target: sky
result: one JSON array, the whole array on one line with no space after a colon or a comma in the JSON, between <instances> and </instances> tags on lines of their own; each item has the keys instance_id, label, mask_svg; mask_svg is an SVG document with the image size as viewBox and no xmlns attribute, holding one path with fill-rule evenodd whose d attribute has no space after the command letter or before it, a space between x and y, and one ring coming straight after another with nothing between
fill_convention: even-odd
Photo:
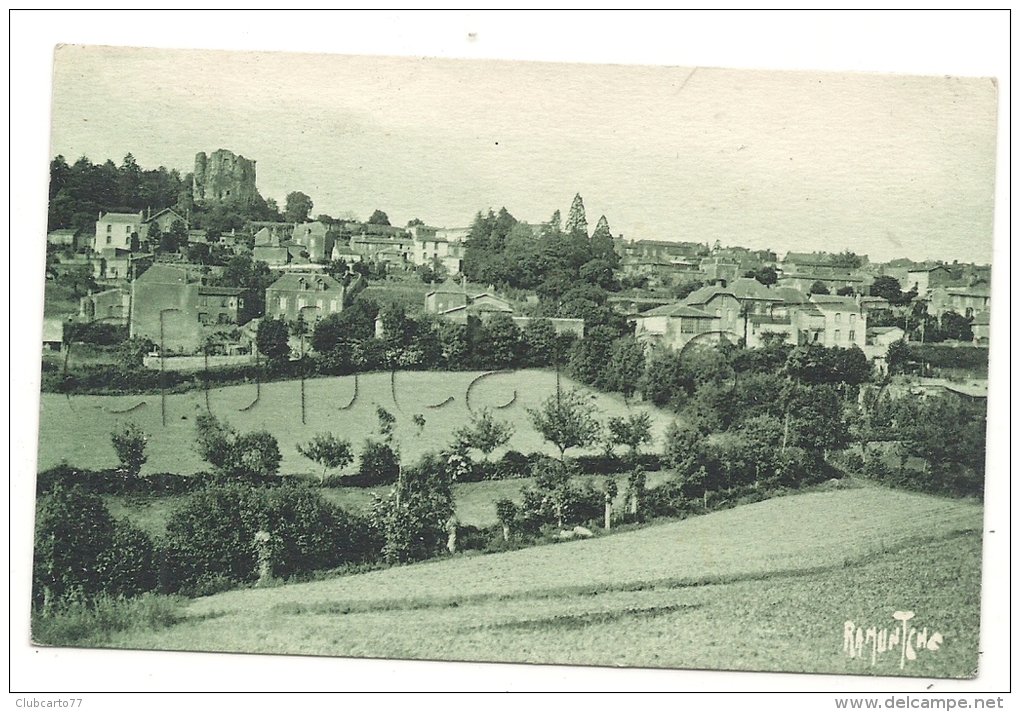
<instances>
[{"instance_id":1,"label":"sky","mask_svg":"<svg viewBox=\"0 0 1020 712\"><path fill-rule=\"evenodd\" d=\"M196 152L226 148L258 161L259 191L280 201L292 189L308 192L321 212L351 211L363 218L378 206L401 224L414 217L445 226L465 225L478 210L505 205L519 219L541 221L582 193L591 227L603 212L614 231L625 236L710 239L785 249L853 249L881 260L900 256L988 261L994 100L986 77L997 76L1000 92L990 379L989 411L980 674L973 680L924 680L938 693L1009 689L1010 566L1009 291L1009 15L1000 13L833 12L527 13L86 12L11 13L10 327L11 417L11 689L30 690L602 690L784 692L771 703L795 710L831 705L831 691L914 693L921 689L917 679L434 663L32 648L28 643L28 609L37 428L44 258L45 207L48 162L56 153L119 160L130 150L144 168L162 164L190 171ZM56 43L358 54L331 67L285 66L272 56L242 65L219 53L203 62L167 62L165 54L106 64L78 57L53 71ZM397 56L489 61L452 71L450 61L368 66L372 57ZM135 695L89 695L86 703L113 709L137 709ZM694 710L717 706L720 700L687 694L682 703ZM180 699L149 696L141 704L177 710ZM224 699L189 696L186 705L205 710ZM278 697L244 701L278 709ZM923 75L937 79L868 76L873 73ZM495 60L529 60L527 67L495 64ZM752 72L719 71L708 67L740 67Z\"/></svg>"},{"instance_id":2,"label":"sky","mask_svg":"<svg viewBox=\"0 0 1020 712\"><path fill-rule=\"evenodd\" d=\"M417 217L435 226L467 226L478 211L505 206L519 220L545 222L557 208L565 215L575 193L583 195L591 227L604 213L614 233L633 239L681 240L797 251L850 249L879 262L899 257L991 262L997 90L993 78L841 72L730 69L696 66L637 66L430 58L126 48L66 45L54 52L51 154L120 162L129 151L144 169L162 165L190 173L196 152L224 148L257 161L258 190L283 206L288 192L301 191L313 198L313 214L368 216L379 207L398 225Z\"/></svg>"}]
</instances>

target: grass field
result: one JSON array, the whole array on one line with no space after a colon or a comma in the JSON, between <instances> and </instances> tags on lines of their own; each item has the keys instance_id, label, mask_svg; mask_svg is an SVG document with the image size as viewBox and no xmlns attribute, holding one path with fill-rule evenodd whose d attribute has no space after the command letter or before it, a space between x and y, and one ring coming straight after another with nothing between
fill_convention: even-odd
<instances>
[{"instance_id":1,"label":"grass field","mask_svg":"<svg viewBox=\"0 0 1020 712\"><path fill-rule=\"evenodd\" d=\"M328 431L351 440L356 452L361 452L364 440L377 432L376 405L382 406L397 416L396 438L405 463L413 463L423 453L440 449L450 443L452 431L470 421L466 392L479 372L397 372L392 381L389 372L359 376L357 398L352 407L345 409L355 394L355 376L314 379L305 381L305 424L302 424L301 383L295 380L262 384L257 405L245 410L256 398L256 384L210 389L208 401L211 412L241 431L267 429L277 437L283 457L282 474L317 473L317 466L298 454L295 444L309 440L315 433ZM156 472L194 473L208 468L194 451L195 416L207 408L204 391L166 395L166 428L162 424L160 396L70 396L51 394L41 395L39 470L67 461L76 466L99 469L118 465L109 434L119 424L134 421L149 434L148 460L141 474ZM555 392L555 374L545 371L529 370L494 374L477 381L470 390L471 409L496 408L496 417L512 422L516 431L508 447L525 452L540 450L558 456L554 447L543 442L528 420L527 411ZM645 409L652 415L657 447L671 416L652 407L643 405L627 406L620 397L587 391L601 419ZM415 413L425 416L426 425L420 434L410 419ZM563 378L564 389L575 385ZM347 471L356 471L356 461Z\"/></svg>"},{"instance_id":2,"label":"grass field","mask_svg":"<svg viewBox=\"0 0 1020 712\"><path fill-rule=\"evenodd\" d=\"M978 651L982 509L978 504L869 487L783 497L694 518L586 540L483 556L466 556L309 583L229 592L191 602L184 622L161 631L116 634L109 641L110 647L550 663L961 677L971 676L977 667ZM899 653L851 659L843 649L844 622L893 629L897 610L914 612L913 625L943 639L938 651L921 650L901 671Z\"/></svg>"}]
</instances>

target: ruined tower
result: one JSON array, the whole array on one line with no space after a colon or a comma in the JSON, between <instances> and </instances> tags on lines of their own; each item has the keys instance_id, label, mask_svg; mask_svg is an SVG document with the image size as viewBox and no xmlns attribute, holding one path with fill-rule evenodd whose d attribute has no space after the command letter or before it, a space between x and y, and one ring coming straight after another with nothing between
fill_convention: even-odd
<instances>
[{"instance_id":1,"label":"ruined tower","mask_svg":"<svg viewBox=\"0 0 1020 712\"><path fill-rule=\"evenodd\" d=\"M196 155L193 185L193 197L195 201L216 202L232 201L248 206L256 203L256 162L235 154L225 149L220 149L207 156L203 151Z\"/></svg>"}]
</instances>

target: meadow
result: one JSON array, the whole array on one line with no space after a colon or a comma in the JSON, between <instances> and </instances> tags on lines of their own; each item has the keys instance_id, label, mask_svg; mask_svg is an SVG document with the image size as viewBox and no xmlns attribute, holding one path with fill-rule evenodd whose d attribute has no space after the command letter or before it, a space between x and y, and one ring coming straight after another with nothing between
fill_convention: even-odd
<instances>
[{"instance_id":1,"label":"meadow","mask_svg":"<svg viewBox=\"0 0 1020 712\"><path fill-rule=\"evenodd\" d=\"M982 507L978 504L863 485L787 496L701 516L583 540L487 555L460 555L418 564L306 583L232 591L193 601L179 612L183 621L162 630L116 633L93 644L125 648L546 663L964 677L975 674L978 655ZM850 658L844 647L845 622L878 629L897 627L894 611L913 611L912 626L942 640L935 651L920 646L913 661L892 650Z\"/></svg>"},{"instance_id":2,"label":"meadow","mask_svg":"<svg viewBox=\"0 0 1020 712\"><path fill-rule=\"evenodd\" d=\"M556 375L551 371L525 370L483 376L481 372L378 372L358 376L355 392L355 376L307 379L304 384L304 418L302 414L302 383L298 380L224 387L165 396L166 424L164 428L160 395L91 396L45 393L41 395L38 468L42 470L64 462L91 469L111 468L119 464L109 438L113 428L134 421L148 434L147 459L141 474L161 472L188 474L209 469L194 450L195 416L207 409L240 431L269 430L277 439L283 456L280 473L318 475L318 467L298 454L296 445L323 431L350 439L358 453L366 438L378 434L377 405L397 416L395 439L405 463L416 461L425 452L436 451L450 444L452 431L468 423L473 409L492 408L497 418L511 422L516 430L507 447L524 452L539 451L559 456L555 448L543 440L530 424L527 412L555 392ZM625 403L621 396L598 393L582 387L601 419L643 410L651 414L657 448L672 416L651 406ZM418 413L427 421L421 430L411 420ZM562 388L580 387L563 377ZM356 472L356 461L345 472Z\"/></svg>"}]
</instances>

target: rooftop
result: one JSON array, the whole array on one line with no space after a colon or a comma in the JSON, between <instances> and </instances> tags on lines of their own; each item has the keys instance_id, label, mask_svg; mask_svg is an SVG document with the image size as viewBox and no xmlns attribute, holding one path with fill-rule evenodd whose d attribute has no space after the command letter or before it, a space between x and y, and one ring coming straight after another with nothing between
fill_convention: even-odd
<instances>
[{"instance_id":1,"label":"rooftop","mask_svg":"<svg viewBox=\"0 0 1020 712\"><path fill-rule=\"evenodd\" d=\"M268 290L287 291L299 291L316 289L320 284L323 291L339 291L343 289L342 285L334 278L325 274L306 272L294 272L283 275L269 286Z\"/></svg>"}]
</instances>

